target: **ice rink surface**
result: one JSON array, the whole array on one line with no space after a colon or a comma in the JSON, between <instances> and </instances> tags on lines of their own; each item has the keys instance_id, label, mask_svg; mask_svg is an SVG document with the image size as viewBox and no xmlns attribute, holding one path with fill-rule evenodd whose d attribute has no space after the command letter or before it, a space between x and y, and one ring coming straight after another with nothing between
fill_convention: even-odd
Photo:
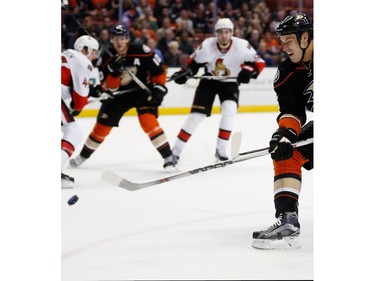
<instances>
[{"instance_id":1,"label":"ice rink surface","mask_svg":"<svg viewBox=\"0 0 375 281\"><path fill-rule=\"evenodd\" d=\"M224 280L281 279L285 280L302 279L313 279L313 171L303 171L303 189L300 197L301 249L295 250L261 251L251 247L251 233L275 223L273 201L273 169L270 157L265 156L136 191L131 192L105 182L99 177L104 170L111 170L134 182L148 181L169 176L162 168L163 160L151 144L139 125L136 117L127 116L121 119L120 128L115 128L98 150L79 169L68 168L64 171L76 179L75 189L62 190L61 202L62 228L62 260L61 269L63 281L104 280ZM180 169L184 171L214 163L214 153L220 115L214 115L204 120L190 139L181 155ZM240 152L266 147L276 126L276 113L242 113L237 116L235 130L244 133ZM187 115L159 116L159 121L172 145ZM82 126L86 138L95 123L95 118L81 118L76 121ZM68 199L76 194L80 199L73 207L67 204Z\"/></svg>"}]
</instances>

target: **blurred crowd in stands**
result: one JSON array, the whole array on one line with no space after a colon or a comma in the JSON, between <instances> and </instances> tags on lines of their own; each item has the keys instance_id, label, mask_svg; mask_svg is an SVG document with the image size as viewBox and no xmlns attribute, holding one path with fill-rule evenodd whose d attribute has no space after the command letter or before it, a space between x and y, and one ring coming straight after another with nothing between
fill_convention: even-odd
<instances>
[{"instance_id":1,"label":"blurred crowd in stands","mask_svg":"<svg viewBox=\"0 0 375 281\"><path fill-rule=\"evenodd\" d=\"M205 38L214 36L214 23L218 18L227 17L234 22L234 36L246 39L266 62L266 66L277 66L285 57L279 40L275 33L275 29L278 25L288 14L301 11L306 13L313 22L313 0L216 0L216 10L214 1L202 0L69 0L69 13L66 8L61 8L61 45L62 49L73 48L73 44L76 38L85 34L85 30L77 24L76 19L93 35L97 38L101 46L101 52L110 46L109 31L112 26L118 24L124 24L131 31L131 40L148 45L159 55L169 67L178 67L184 65L189 56L194 50Z\"/></svg>"}]
</instances>

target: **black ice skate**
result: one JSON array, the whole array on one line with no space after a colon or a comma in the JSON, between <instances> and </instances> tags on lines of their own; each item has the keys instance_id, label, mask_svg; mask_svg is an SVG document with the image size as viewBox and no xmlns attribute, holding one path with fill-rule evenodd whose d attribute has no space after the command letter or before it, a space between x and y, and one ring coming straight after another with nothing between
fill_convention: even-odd
<instances>
[{"instance_id":1,"label":"black ice skate","mask_svg":"<svg viewBox=\"0 0 375 281\"><path fill-rule=\"evenodd\" d=\"M78 167L89 158L84 158L83 156L79 155L78 156L70 160L70 165L73 167Z\"/></svg>"},{"instance_id":2,"label":"black ice skate","mask_svg":"<svg viewBox=\"0 0 375 281\"><path fill-rule=\"evenodd\" d=\"M173 154L171 156L164 158L164 162L165 160L163 167L167 172L179 172L178 166L177 165L178 161L177 157Z\"/></svg>"},{"instance_id":3,"label":"black ice skate","mask_svg":"<svg viewBox=\"0 0 375 281\"><path fill-rule=\"evenodd\" d=\"M258 249L296 249L300 248L299 239L300 229L300 225L298 220L298 216L296 212L282 212L279 216L275 224L263 230L253 232L253 238L254 240L252 246Z\"/></svg>"},{"instance_id":4,"label":"black ice skate","mask_svg":"<svg viewBox=\"0 0 375 281\"><path fill-rule=\"evenodd\" d=\"M73 188L74 186L74 178L62 173L61 174L61 188L64 189Z\"/></svg>"},{"instance_id":5,"label":"black ice skate","mask_svg":"<svg viewBox=\"0 0 375 281\"><path fill-rule=\"evenodd\" d=\"M227 161L229 159L228 156L222 153L221 152L220 154L218 149L216 149L215 157L218 162L223 161Z\"/></svg>"}]
</instances>

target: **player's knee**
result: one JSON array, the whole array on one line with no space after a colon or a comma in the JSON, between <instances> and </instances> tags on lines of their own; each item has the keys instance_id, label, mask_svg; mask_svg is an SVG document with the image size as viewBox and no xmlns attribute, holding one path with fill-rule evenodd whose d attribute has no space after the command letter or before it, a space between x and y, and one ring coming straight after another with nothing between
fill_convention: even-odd
<instances>
[{"instance_id":1,"label":"player's knee","mask_svg":"<svg viewBox=\"0 0 375 281\"><path fill-rule=\"evenodd\" d=\"M102 142L104 139L110 132L112 128L112 127L98 123L96 123L92 132L90 135L92 137L96 140L100 142Z\"/></svg>"},{"instance_id":2,"label":"player's knee","mask_svg":"<svg viewBox=\"0 0 375 281\"><path fill-rule=\"evenodd\" d=\"M188 118L189 122L190 122L195 125L198 125L199 124L205 119L206 115L202 113L194 112L190 113L190 114Z\"/></svg>"},{"instance_id":3,"label":"player's knee","mask_svg":"<svg viewBox=\"0 0 375 281\"><path fill-rule=\"evenodd\" d=\"M225 100L221 105L221 112L222 116L226 116L231 117L235 116L237 113L237 103L235 101L231 100Z\"/></svg>"},{"instance_id":4,"label":"player's knee","mask_svg":"<svg viewBox=\"0 0 375 281\"><path fill-rule=\"evenodd\" d=\"M76 147L79 145L83 138L83 132L80 126L75 122L71 122L66 124L61 127L63 134L63 139L70 143L75 147Z\"/></svg>"},{"instance_id":5,"label":"player's knee","mask_svg":"<svg viewBox=\"0 0 375 281\"><path fill-rule=\"evenodd\" d=\"M277 176L283 174L295 174L299 176L300 178L302 175L302 167L306 162L306 160L299 151L295 150L294 149L293 157L289 159L281 161L273 161L275 176Z\"/></svg>"},{"instance_id":6,"label":"player's knee","mask_svg":"<svg viewBox=\"0 0 375 281\"><path fill-rule=\"evenodd\" d=\"M155 115L149 113L145 113L138 116L139 122L143 130L146 134L149 134L159 129L159 124Z\"/></svg>"}]
</instances>

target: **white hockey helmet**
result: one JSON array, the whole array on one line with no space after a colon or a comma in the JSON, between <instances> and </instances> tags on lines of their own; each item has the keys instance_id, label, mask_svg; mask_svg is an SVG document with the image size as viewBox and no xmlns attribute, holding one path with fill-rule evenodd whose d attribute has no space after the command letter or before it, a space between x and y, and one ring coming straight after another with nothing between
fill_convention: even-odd
<instances>
[{"instance_id":1,"label":"white hockey helmet","mask_svg":"<svg viewBox=\"0 0 375 281\"><path fill-rule=\"evenodd\" d=\"M216 22L215 27L215 34L218 30L223 29L230 29L233 34L233 32L234 26L232 22L229 18L221 18Z\"/></svg>"},{"instance_id":2,"label":"white hockey helmet","mask_svg":"<svg viewBox=\"0 0 375 281\"><path fill-rule=\"evenodd\" d=\"M75 43L74 44L74 49L80 52L83 50L81 49L87 48L88 54L86 55L88 58L90 57L93 50L97 51L98 53L99 48L99 44L97 40L94 38L88 35L83 35L76 39Z\"/></svg>"}]
</instances>

